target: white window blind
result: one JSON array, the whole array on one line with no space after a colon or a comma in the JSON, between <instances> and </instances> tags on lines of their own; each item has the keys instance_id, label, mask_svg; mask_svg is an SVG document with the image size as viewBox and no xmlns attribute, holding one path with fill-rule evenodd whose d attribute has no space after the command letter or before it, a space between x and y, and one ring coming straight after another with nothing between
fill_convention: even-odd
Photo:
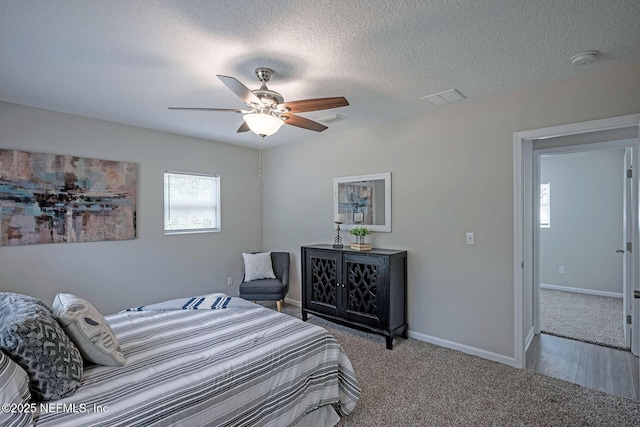
<instances>
[{"instance_id":1,"label":"white window blind","mask_svg":"<svg viewBox=\"0 0 640 427\"><path fill-rule=\"evenodd\" d=\"M550 228L550 182L540 184L540 227L545 228Z\"/></svg>"},{"instance_id":2,"label":"white window blind","mask_svg":"<svg viewBox=\"0 0 640 427\"><path fill-rule=\"evenodd\" d=\"M164 172L164 228L165 234L189 233L198 232L215 232L220 231L220 181L219 176L173 172Z\"/></svg>"}]
</instances>

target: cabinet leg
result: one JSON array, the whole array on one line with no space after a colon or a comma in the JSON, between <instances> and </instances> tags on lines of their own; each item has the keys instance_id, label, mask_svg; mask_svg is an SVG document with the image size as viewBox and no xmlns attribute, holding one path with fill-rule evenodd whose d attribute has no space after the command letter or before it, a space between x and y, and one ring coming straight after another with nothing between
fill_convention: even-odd
<instances>
[{"instance_id":1,"label":"cabinet leg","mask_svg":"<svg viewBox=\"0 0 640 427\"><path fill-rule=\"evenodd\" d=\"M401 337L402 335L402 338L406 339L410 338L408 336L408 326L405 326L404 331L403 330Z\"/></svg>"},{"instance_id":2,"label":"cabinet leg","mask_svg":"<svg viewBox=\"0 0 640 427\"><path fill-rule=\"evenodd\" d=\"M307 312L304 310L302 310L302 319L303 321L307 321Z\"/></svg>"},{"instance_id":3,"label":"cabinet leg","mask_svg":"<svg viewBox=\"0 0 640 427\"><path fill-rule=\"evenodd\" d=\"M386 347L388 350L392 350L393 348L393 338L392 336L388 336L387 338L386 336Z\"/></svg>"}]
</instances>

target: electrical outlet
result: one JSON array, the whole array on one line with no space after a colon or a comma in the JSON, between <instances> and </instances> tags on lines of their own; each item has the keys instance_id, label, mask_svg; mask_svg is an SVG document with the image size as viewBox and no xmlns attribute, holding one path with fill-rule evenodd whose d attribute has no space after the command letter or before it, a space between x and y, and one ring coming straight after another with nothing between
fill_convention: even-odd
<instances>
[{"instance_id":1,"label":"electrical outlet","mask_svg":"<svg viewBox=\"0 0 640 427\"><path fill-rule=\"evenodd\" d=\"M227 281L227 285L230 286L234 285L233 284L233 280L232 277L228 277Z\"/></svg>"},{"instance_id":2,"label":"electrical outlet","mask_svg":"<svg viewBox=\"0 0 640 427\"><path fill-rule=\"evenodd\" d=\"M559 266L558 271L559 274L565 274L565 266Z\"/></svg>"}]
</instances>

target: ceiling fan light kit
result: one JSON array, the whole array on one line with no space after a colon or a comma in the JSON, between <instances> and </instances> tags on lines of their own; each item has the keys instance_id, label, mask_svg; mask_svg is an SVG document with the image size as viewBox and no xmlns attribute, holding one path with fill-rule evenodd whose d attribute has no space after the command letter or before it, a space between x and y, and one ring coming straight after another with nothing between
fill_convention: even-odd
<instances>
[{"instance_id":1,"label":"ceiling fan light kit","mask_svg":"<svg viewBox=\"0 0 640 427\"><path fill-rule=\"evenodd\" d=\"M301 100L288 102L284 102L284 98L277 92L268 89L266 84L271 78L274 72L270 68L261 67L254 70L261 83L260 88L253 91L249 89L236 79L232 77L221 75L216 76L246 104L249 110L222 108L180 107L169 107L169 109L182 110L213 111L242 113L245 122L236 132L245 132L250 130L263 138L271 135L278 131L281 126L285 124L319 132L323 131L328 128L322 124L297 115L292 113L308 112L341 107L350 105L345 97L318 98Z\"/></svg>"},{"instance_id":2,"label":"ceiling fan light kit","mask_svg":"<svg viewBox=\"0 0 640 427\"><path fill-rule=\"evenodd\" d=\"M243 116L244 120L252 131L263 138L271 135L278 131L285 122L281 119L266 113L251 113Z\"/></svg>"}]
</instances>

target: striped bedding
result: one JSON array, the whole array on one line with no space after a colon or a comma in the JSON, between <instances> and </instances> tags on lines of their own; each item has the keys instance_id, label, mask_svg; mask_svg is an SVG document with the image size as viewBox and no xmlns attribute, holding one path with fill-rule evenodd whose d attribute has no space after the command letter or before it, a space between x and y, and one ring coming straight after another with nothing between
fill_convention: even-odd
<instances>
[{"instance_id":1,"label":"striped bedding","mask_svg":"<svg viewBox=\"0 0 640 427\"><path fill-rule=\"evenodd\" d=\"M348 415L355 407L360 393L350 361L337 341L324 329L255 304L250 303L209 310L171 309L131 311L106 316L128 361L121 367L92 366L85 369L81 386L73 396L53 402L56 406L35 416L36 426L260 426L288 426L296 424L306 414L319 407L330 405L342 416Z\"/></svg>"}]
</instances>

